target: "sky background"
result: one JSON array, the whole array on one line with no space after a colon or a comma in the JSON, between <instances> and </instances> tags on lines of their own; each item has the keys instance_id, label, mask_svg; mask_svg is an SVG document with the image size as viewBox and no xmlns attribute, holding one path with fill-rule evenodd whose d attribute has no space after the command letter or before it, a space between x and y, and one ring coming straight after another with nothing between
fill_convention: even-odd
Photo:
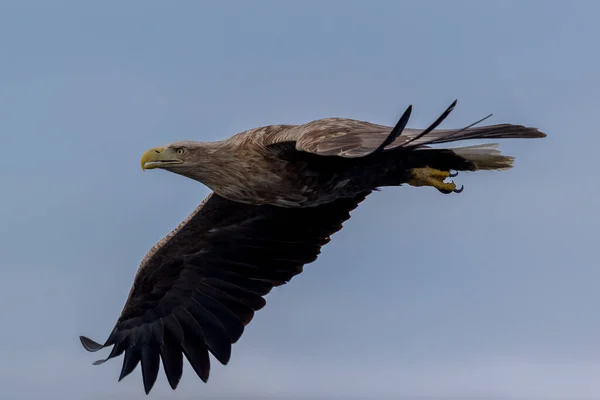
<instances>
[{"instance_id":1,"label":"sky background","mask_svg":"<svg viewBox=\"0 0 600 400\"><path fill-rule=\"evenodd\" d=\"M80 333L104 342L121 310L140 260L153 244L186 217L209 192L202 184L162 171L142 172L138 161L145 149L182 139L218 140L252 127L277 123L301 123L323 117L340 116L393 125L409 103L414 105L410 127L426 127L457 97L459 105L442 127L461 127L494 112L489 124L507 122L538 127L549 135L545 140L502 141L502 151L517 157L513 171L460 174L456 182L466 185L463 194L444 196L432 188L389 188L368 198L304 273L267 296L267 303L234 346L230 364L224 368L214 361L208 385L201 382L187 365L179 388L172 393L162 372L149 398L196 399L296 398L499 399L600 398L600 305L598 247L600 183L597 173L600 141L597 119L600 108L599 2L451 1L251 1L7 1L0 2L0 188L0 318L0 397L10 399L144 399L140 368L117 384L122 357L98 367L90 364L106 354L88 354L77 341Z\"/></svg>"}]
</instances>

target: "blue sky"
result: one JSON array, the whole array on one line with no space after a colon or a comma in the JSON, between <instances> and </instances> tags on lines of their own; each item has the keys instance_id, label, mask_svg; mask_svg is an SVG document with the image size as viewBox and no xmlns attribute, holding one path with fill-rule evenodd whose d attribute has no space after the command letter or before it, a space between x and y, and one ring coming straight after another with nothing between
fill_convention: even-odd
<instances>
[{"instance_id":1,"label":"blue sky","mask_svg":"<svg viewBox=\"0 0 600 400\"><path fill-rule=\"evenodd\" d=\"M599 4L595 2L365 1L244 2L158 1L30 1L4 1L0 5L0 128L2 142L0 214L1 281L0 394L10 399L32 399L50 395L65 399L144 399L140 369L118 384L121 359L94 368L97 355L84 352L77 338L81 333L104 341L120 312L139 262L152 245L190 213L209 191L199 183L162 171L141 172L138 160L145 149L180 139L217 140L252 127L276 123L301 123L322 117L341 116L392 125L409 103L414 106L410 127L425 127L457 97L460 103L444 127L460 127L493 112L489 123L507 122L538 127L550 136L540 141L502 141L502 151L517 157L513 171L461 174L456 180L466 187L461 195L444 196L431 188L389 188L368 198L323 251L322 256L291 283L273 291L234 349L229 366L214 365L208 385L202 383L187 366L177 392L170 391L162 372L151 398L246 398L250 396L329 398L340 396L455 398L469 396L503 398L600 397L600 336L598 242L600 184L597 177L600 58L597 49Z\"/></svg>"}]
</instances>

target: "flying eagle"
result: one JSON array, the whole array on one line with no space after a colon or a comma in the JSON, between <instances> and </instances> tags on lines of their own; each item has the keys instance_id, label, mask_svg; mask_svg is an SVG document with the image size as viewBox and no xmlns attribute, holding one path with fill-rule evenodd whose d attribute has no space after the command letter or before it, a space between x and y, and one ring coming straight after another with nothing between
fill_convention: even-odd
<instances>
[{"instance_id":1,"label":"flying eagle","mask_svg":"<svg viewBox=\"0 0 600 400\"><path fill-rule=\"evenodd\" d=\"M232 344L238 340L256 312L267 304L264 297L274 287L284 284L303 271L303 266L316 260L321 249L350 217L350 213L372 192L382 187L399 185L430 186L445 194L463 191L445 178L457 176L458 171L505 170L512 167L513 157L502 155L493 144L452 148L435 148L430 145L469 139L540 138L547 136L535 128L506 124L456 129L435 129L456 106L456 100L431 126L423 130L406 128L412 108L408 107L394 128L346 118L326 118L299 125L271 125L248 130L222 141L212 142L180 141L146 151L141 158L142 169L162 169L199 181L213 191L182 223L154 246L142 260L123 310L106 342L102 345L84 336L79 337L85 349L93 352L113 345L107 358L94 363L99 364L125 353L119 381L132 372L140 362L145 393L149 393L157 378L161 361L169 384L174 391L182 377L183 355L203 382L208 381L210 368L209 352L224 366L230 359Z\"/></svg>"}]
</instances>

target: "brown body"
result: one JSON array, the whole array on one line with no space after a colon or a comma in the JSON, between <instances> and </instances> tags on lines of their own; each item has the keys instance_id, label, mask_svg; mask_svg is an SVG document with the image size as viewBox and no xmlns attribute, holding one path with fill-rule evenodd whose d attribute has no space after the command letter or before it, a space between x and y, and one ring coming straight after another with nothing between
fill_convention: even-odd
<instances>
[{"instance_id":1,"label":"brown body","mask_svg":"<svg viewBox=\"0 0 600 400\"><path fill-rule=\"evenodd\" d=\"M254 205L269 204L284 207L299 207L316 206L330 202L338 198L352 197L361 192L375 187L378 174L382 172L382 166L365 160L356 161L334 157L320 157L308 153L300 154L296 152L292 143L282 143L264 146L258 141L241 143L237 141L222 143L206 144L206 155L202 158L220 167L204 171L197 179L219 195L233 201ZM223 149L227 147L226 156L214 156L219 160L211 160L210 150L216 147ZM356 174L357 169L363 173Z\"/></svg>"},{"instance_id":2,"label":"brown body","mask_svg":"<svg viewBox=\"0 0 600 400\"><path fill-rule=\"evenodd\" d=\"M186 176L204 184L216 193L232 201L255 205L268 204L284 207L313 207L341 198L351 198L361 193L385 186L396 186L406 183L410 178L410 169L428 166L439 169L474 170L478 167L472 162L451 151L445 150L422 149L417 154L400 146L384 152L356 157L342 157L297 150L297 141L288 140L284 133L298 131L298 126L282 125L272 125L245 131L221 142L203 142L190 149L199 163L188 168L178 166L163 168ZM340 120L336 128L341 124L362 123L354 120ZM189 146L187 142L177 142L170 146ZM344 126L347 131L351 128Z\"/></svg>"}]
</instances>

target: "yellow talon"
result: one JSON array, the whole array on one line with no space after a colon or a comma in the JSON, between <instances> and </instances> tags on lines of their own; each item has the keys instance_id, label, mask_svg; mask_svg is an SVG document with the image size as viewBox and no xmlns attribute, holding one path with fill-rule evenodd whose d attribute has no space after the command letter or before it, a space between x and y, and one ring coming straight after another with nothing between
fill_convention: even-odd
<instances>
[{"instance_id":1,"label":"yellow talon","mask_svg":"<svg viewBox=\"0 0 600 400\"><path fill-rule=\"evenodd\" d=\"M444 171L435 169L428 167L423 168L414 168L410 170L410 178L407 183L415 187L426 186L431 186L446 194L451 192L460 193L464 188L456 189L454 182L447 183L443 180L456 174L450 174L450 171Z\"/></svg>"}]
</instances>

